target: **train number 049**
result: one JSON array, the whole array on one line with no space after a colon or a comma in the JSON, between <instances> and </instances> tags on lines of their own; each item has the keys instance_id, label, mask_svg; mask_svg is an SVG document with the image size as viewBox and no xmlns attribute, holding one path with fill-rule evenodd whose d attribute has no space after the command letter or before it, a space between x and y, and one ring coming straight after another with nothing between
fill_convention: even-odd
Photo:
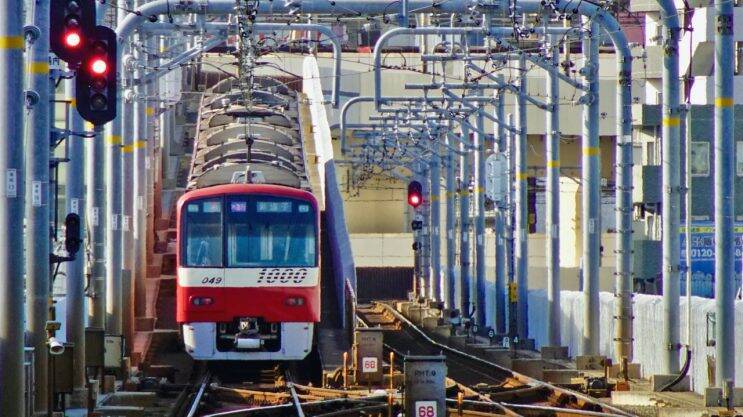
<instances>
[{"instance_id":1,"label":"train number 049","mask_svg":"<svg viewBox=\"0 0 743 417\"><path fill-rule=\"evenodd\" d=\"M213 285L219 284L221 283L223 279L220 277L204 277L201 281L202 284L215 284Z\"/></svg>"}]
</instances>

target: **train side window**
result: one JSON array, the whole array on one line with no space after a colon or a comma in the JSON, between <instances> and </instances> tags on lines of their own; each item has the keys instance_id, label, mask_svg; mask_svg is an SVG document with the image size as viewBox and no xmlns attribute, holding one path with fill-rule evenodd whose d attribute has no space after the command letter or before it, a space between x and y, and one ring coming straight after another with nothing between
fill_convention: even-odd
<instances>
[{"instance_id":1,"label":"train side window","mask_svg":"<svg viewBox=\"0 0 743 417\"><path fill-rule=\"evenodd\" d=\"M184 232L184 257L186 266L197 267L223 267L222 228L222 199L206 199L189 202L185 210L185 220L183 226Z\"/></svg>"}]
</instances>

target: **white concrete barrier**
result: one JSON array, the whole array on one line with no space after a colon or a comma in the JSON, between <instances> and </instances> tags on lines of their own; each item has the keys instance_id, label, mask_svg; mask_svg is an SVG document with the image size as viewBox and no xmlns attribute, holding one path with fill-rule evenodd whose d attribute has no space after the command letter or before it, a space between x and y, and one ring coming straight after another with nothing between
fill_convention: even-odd
<instances>
[{"instance_id":1,"label":"white concrete barrier","mask_svg":"<svg viewBox=\"0 0 743 417\"><path fill-rule=\"evenodd\" d=\"M635 345L634 354L635 362L642 363L644 376L661 373L663 313L661 297L639 294L634 296L634 325ZM702 393L708 384L707 371L708 356L714 357L716 348L707 346L707 312L715 312L715 300L706 298L692 297L692 359L690 371L693 390ZM561 295L562 321L562 344L569 347L570 356L580 355L583 320L583 296L581 292L563 291ZM530 337L535 338L537 347L544 345L547 341L546 293L542 290L532 290L529 294ZM614 295L603 291L600 295L601 306L600 311L601 316L600 353L613 358L614 348L613 340L614 332ZM743 386L743 301L738 300L735 305L736 315L735 336L736 368L736 386ZM686 298L681 298L681 342L685 344L686 326ZM683 364L686 352L681 349L681 363Z\"/></svg>"}]
</instances>

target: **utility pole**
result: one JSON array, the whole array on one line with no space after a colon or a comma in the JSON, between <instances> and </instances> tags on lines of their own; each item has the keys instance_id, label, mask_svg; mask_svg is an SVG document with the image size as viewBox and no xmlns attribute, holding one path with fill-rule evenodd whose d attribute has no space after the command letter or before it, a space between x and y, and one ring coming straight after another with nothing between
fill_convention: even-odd
<instances>
[{"instance_id":1,"label":"utility pole","mask_svg":"<svg viewBox=\"0 0 743 417\"><path fill-rule=\"evenodd\" d=\"M620 363L633 361L633 308L632 304L633 290L632 261L632 231L633 214L632 191L633 150L632 127L632 56L625 39L623 43L615 43L617 54L618 93L616 98L617 114L617 137L615 149L617 169L615 173L616 195L616 276L614 310L615 330L614 335L615 359Z\"/></svg>"},{"instance_id":2,"label":"utility pole","mask_svg":"<svg viewBox=\"0 0 743 417\"><path fill-rule=\"evenodd\" d=\"M123 80L127 80L124 92L119 113L121 119L122 131L121 161L122 195L121 219L120 226L121 231L122 269L121 275L122 285L122 327L128 350L130 352L133 346L135 301L134 294L136 284L133 279L134 263L133 228L133 217L134 200L133 196L134 160L133 156L134 148L137 138L135 129L134 106L132 95L131 79L121 65L119 73Z\"/></svg>"},{"instance_id":3,"label":"utility pole","mask_svg":"<svg viewBox=\"0 0 743 417\"><path fill-rule=\"evenodd\" d=\"M461 137L460 150L462 153L460 157L460 179L459 183L460 207L460 306L461 313L465 317L469 317L471 310L470 292L471 274L471 260L470 262L471 248L469 239L471 225L469 185L470 181L470 154L469 145L471 144L469 130L466 126L462 126L461 131Z\"/></svg>"},{"instance_id":4,"label":"utility pole","mask_svg":"<svg viewBox=\"0 0 743 417\"><path fill-rule=\"evenodd\" d=\"M441 291L441 239L440 234L441 218L440 214L441 198L441 183L440 164L441 158L439 154L439 134L436 132L437 138L434 142L434 148L431 154L429 165L430 181L430 197L431 237L431 275L430 279L431 297L433 301L438 302L442 300Z\"/></svg>"},{"instance_id":5,"label":"utility pole","mask_svg":"<svg viewBox=\"0 0 743 417\"><path fill-rule=\"evenodd\" d=\"M714 173L715 202L715 287L716 309L716 366L715 379L716 386L721 388L735 377L735 338L734 321L735 275L734 264L735 260L734 229L734 145L734 38L734 3L726 0L715 0L715 8L717 16L717 30L715 34L715 63L714 67L715 87Z\"/></svg>"},{"instance_id":6,"label":"utility pole","mask_svg":"<svg viewBox=\"0 0 743 417\"><path fill-rule=\"evenodd\" d=\"M28 344L34 348L34 415L44 415L49 403L48 356L47 335L46 326L51 305L50 292L50 258L51 248L49 169L51 148L50 133L51 128L50 111L51 89L49 65L49 2L45 0L29 0L27 4L27 16L39 30L39 36L32 42L26 64L28 79L28 89L35 97L35 102L31 104L25 119L27 128L24 152L26 159L26 232L25 236L26 260L26 327ZM21 303L18 298L14 303Z\"/></svg>"},{"instance_id":7,"label":"utility pole","mask_svg":"<svg viewBox=\"0 0 743 417\"><path fill-rule=\"evenodd\" d=\"M122 289L122 234L121 230L122 198L121 190L122 182L121 170L122 126L127 123L131 123L131 119L125 119L123 110L125 98L119 93L117 106L119 115L111 123L107 124L105 161L106 195L106 213L105 217L107 221L105 254L106 266L106 335L122 335L122 304L123 300ZM117 22L121 23L126 13L116 10ZM124 74L117 72L117 86L121 86Z\"/></svg>"},{"instance_id":8,"label":"utility pole","mask_svg":"<svg viewBox=\"0 0 743 417\"><path fill-rule=\"evenodd\" d=\"M131 121L120 117L107 125L105 165L106 191L106 217L107 222L105 255L106 267L106 334L113 335L122 335L122 272L121 233L121 205L122 201L121 190L122 179L121 174L121 149L122 137L121 133L122 123L127 123ZM123 108L123 100L120 96L118 105L119 109Z\"/></svg>"},{"instance_id":9,"label":"utility pole","mask_svg":"<svg viewBox=\"0 0 743 417\"><path fill-rule=\"evenodd\" d=\"M66 262L66 329L67 341L74 344L73 373L73 405L78 406L83 406L83 393L86 389L85 364L85 331L84 308L85 300L84 251L80 251L73 261ZM86 222L85 215L86 211L84 174L85 168L85 139L79 135L85 130L84 123L75 106L75 79L66 80L66 95L71 104L68 113L70 134L67 138L68 144L67 148L69 161L66 168L65 192L66 212L78 214L80 218L81 232L82 236L86 236L85 230Z\"/></svg>"},{"instance_id":10,"label":"utility pole","mask_svg":"<svg viewBox=\"0 0 743 417\"><path fill-rule=\"evenodd\" d=\"M674 3L670 0L660 2L663 26L664 54L662 81L663 115L662 132L662 257L664 326L663 330L665 353L662 364L664 374L675 374L679 372L680 326L679 308L680 298L680 277L679 273L680 255L679 229L680 223L680 126L681 122L679 104L680 100L678 47L680 32L678 14Z\"/></svg>"},{"instance_id":11,"label":"utility pole","mask_svg":"<svg viewBox=\"0 0 743 417\"><path fill-rule=\"evenodd\" d=\"M476 314L476 322L483 330L486 325L486 284L485 247L485 187L486 183L485 166L486 155L485 152L485 135L481 132L485 131L484 117L482 113L483 109L482 103L477 105L479 110L476 116L476 123L477 131L474 136L475 140L475 164L474 168L475 176L475 190L477 213L475 225L475 256L476 300L475 304ZM476 89L477 95L482 95L482 89Z\"/></svg>"},{"instance_id":12,"label":"utility pole","mask_svg":"<svg viewBox=\"0 0 743 417\"><path fill-rule=\"evenodd\" d=\"M560 236L559 231L560 215L560 142L559 107L559 81L555 73L558 69L559 61L559 47L556 35L546 35L546 41L545 50L549 52L552 69L548 71L547 90L549 108L546 114L546 157L547 173L546 186L547 240L546 254L547 258L547 284L548 342L550 346L561 346L560 267Z\"/></svg>"},{"instance_id":13,"label":"utility pole","mask_svg":"<svg viewBox=\"0 0 743 417\"><path fill-rule=\"evenodd\" d=\"M155 209L154 205L155 185L161 181L157 168L158 162L156 158L156 132L163 127L158 125L158 110L159 86L160 78L158 77L148 82L145 87L146 125L147 129L145 154L146 184L144 196L144 227L142 236L144 244L144 279L147 280L148 268L151 254L154 246L155 228ZM159 59L151 51L157 51L159 46L155 35L148 35L145 39L145 56L148 69L159 65ZM202 14L198 19L205 19Z\"/></svg>"},{"instance_id":14,"label":"utility pole","mask_svg":"<svg viewBox=\"0 0 743 417\"><path fill-rule=\"evenodd\" d=\"M89 231L91 252L90 257L93 263L89 266L90 282L89 295L90 299L89 310L89 323L91 327L105 329L106 304L105 275L105 247L106 227L105 208L106 203L105 196L105 162L103 128L99 126L88 125L94 132L94 137L88 141L86 158L87 214L87 227Z\"/></svg>"},{"instance_id":15,"label":"utility pole","mask_svg":"<svg viewBox=\"0 0 743 417\"><path fill-rule=\"evenodd\" d=\"M510 337L516 336L518 331L517 320L517 309L515 288L516 282L516 267L515 248L516 244L514 235L516 216L515 211L516 189L515 185L516 179L516 163L515 148L516 134L510 129L506 131L506 138L508 169L508 181L506 220L506 249L508 288L508 325L507 332ZM514 126L514 115L510 112L507 116L507 122L508 126Z\"/></svg>"},{"instance_id":16,"label":"utility pole","mask_svg":"<svg viewBox=\"0 0 743 417\"><path fill-rule=\"evenodd\" d=\"M89 267L89 325L95 328L105 329L106 321L106 221L106 164L104 126L93 126L87 122L86 124L94 133L94 137L88 141L86 151L86 185L87 227L90 237L89 246L91 250L90 256L92 263ZM96 3L97 24L102 24L107 8L107 3Z\"/></svg>"},{"instance_id":17,"label":"utility pole","mask_svg":"<svg viewBox=\"0 0 743 417\"><path fill-rule=\"evenodd\" d=\"M519 79L517 97L516 114L518 135L516 135L514 156L515 170L514 174L515 186L515 238L514 247L515 263L514 268L517 294L516 309L516 329L519 340L528 339L528 213L527 192L528 187L527 180L528 176L527 167L527 125L526 102L527 87L526 68L526 60L523 54L519 58Z\"/></svg>"},{"instance_id":18,"label":"utility pole","mask_svg":"<svg viewBox=\"0 0 743 417\"><path fill-rule=\"evenodd\" d=\"M23 50L24 46L23 23L19 18L23 12L22 0L0 0L0 79L4 81L0 92L0 132L3 132L3 139L0 143L0 225L0 248L4 262L0 262L0 380L2 387L0 394L0 407L5 417L25 417L24 394L24 326L23 322L24 276L24 252L23 227L24 217L23 108Z\"/></svg>"},{"instance_id":19,"label":"utility pole","mask_svg":"<svg viewBox=\"0 0 743 417\"><path fill-rule=\"evenodd\" d=\"M456 158L453 146L455 145L452 140L454 133L446 133L446 140L447 145L446 170L446 265L447 269L446 304L447 308L453 310L456 308L455 292L456 286L455 274L456 268L456 241L455 237L456 231L456 195L457 197L455 176L456 164Z\"/></svg>"},{"instance_id":20,"label":"utility pole","mask_svg":"<svg viewBox=\"0 0 743 417\"><path fill-rule=\"evenodd\" d=\"M504 210L505 203L501 201L496 201L494 206L495 218L494 226L495 252L496 263L495 268L495 288L494 323L496 334L504 334L506 331L506 274L507 276L506 253L505 224L504 219L506 210ZM496 117L498 122L495 127L494 154L505 154L507 147L506 143L507 141L505 124L505 97L503 88L495 90L496 98ZM509 189L511 184L506 182Z\"/></svg>"},{"instance_id":21,"label":"utility pole","mask_svg":"<svg viewBox=\"0 0 743 417\"><path fill-rule=\"evenodd\" d=\"M138 83L143 78L144 72L138 67L134 72L134 137L132 144L134 172L133 179L134 186L133 191L133 212L132 223L134 252L133 257L133 268L135 317L145 316L145 309L146 289L145 285L146 273L146 206L145 202L147 194L146 187L147 180L145 163L147 139L145 87ZM138 47L133 47L136 62L140 65L145 62L145 55ZM140 44L144 36L140 33L138 37Z\"/></svg>"},{"instance_id":22,"label":"utility pole","mask_svg":"<svg viewBox=\"0 0 743 417\"><path fill-rule=\"evenodd\" d=\"M582 148L582 213L584 320L582 355L597 355L599 350L600 307L599 292L600 239L601 235L600 202L600 175L599 110L599 94L598 67L600 26L592 20L588 36L583 38L583 51L586 60L582 71L588 90L584 96Z\"/></svg>"},{"instance_id":23,"label":"utility pole","mask_svg":"<svg viewBox=\"0 0 743 417\"><path fill-rule=\"evenodd\" d=\"M420 288L419 296L425 299L428 299L431 287L431 232L432 226L430 213L431 201L431 197L429 181L429 169L428 164L424 162L417 163L417 170L416 177L422 186L423 201L416 211L422 218L423 228L419 231L420 241L420 278L419 282Z\"/></svg>"}]
</instances>

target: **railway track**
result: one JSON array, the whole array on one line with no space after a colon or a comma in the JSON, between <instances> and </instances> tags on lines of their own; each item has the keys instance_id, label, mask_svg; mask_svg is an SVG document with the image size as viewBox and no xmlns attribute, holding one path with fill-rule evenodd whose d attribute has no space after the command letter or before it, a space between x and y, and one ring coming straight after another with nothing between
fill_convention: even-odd
<instances>
[{"instance_id":1,"label":"railway track","mask_svg":"<svg viewBox=\"0 0 743 417\"><path fill-rule=\"evenodd\" d=\"M197 386L195 391L190 402L190 405L187 410L185 417L196 417L196 413L198 412L200 406L210 382L211 382L211 374L207 373L203 378L201 383Z\"/></svg>"},{"instance_id":2,"label":"railway track","mask_svg":"<svg viewBox=\"0 0 743 417\"><path fill-rule=\"evenodd\" d=\"M290 372L281 364L258 364L223 367L210 366L208 370L203 367L197 371L200 376L195 378L195 382L187 386L176 401L171 413L170 417L200 417L212 415L221 415L226 412L283 403L289 400L298 399L296 392L293 388L293 379Z\"/></svg>"},{"instance_id":3,"label":"railway track","mask_svg":"<svg viewBox=\"0 0 743 417\"><path fill-rule=\"evenodd\" d=\"M446 358L447 375L451 382L447 384L447 404L450 409L466 409L465 415L505 415L511 417L575 416L600 417L630 417L631 415L586 396L524 376L490 362L442 344L432 339L387 304L358 305L357 318L362 325L380 327L384 332L385 350L395 353L397 369L402 369L402 363L408 355L423 356L443 354ZM170 417L195 417L308 416L383 415L388 414L387 395L400 395L392 391L379 393L367 390L339 390L313 387L295 380L292 365L283 364L253 363L249 365L227 366L230 372L212 367L200 371L192 384L180 396L181 403Z\"/></svg>"},{"instance_id":4,"label":"railway track","mask_svg":"<svg viewBox=\"0 0 743 417\"><path fill-rule=\"evenodd\" d=\"M387 330L384 334L385 348L395 353L396 357L403 358L407 355L426 356L443 354L442 349L420 337L412 328L405 326L387 311L374 308L366 308L359 306L356 313L364 323L371 326L380 325L383 329ZM479 384L485 384L489 386L501 386L508 383L512 373L504 369L491 369L483 368L482 364L465 357L457 355L447 355L448 376L459 383L469 386L475 386Z\"/></svg>"},{"instance_id":5,"label":"railway track","mask_svg":"<svg viewBox=\"0 0 743 417\"><path fill-rule=\"evenodd\" d=\"M258 369L262 379L241 383L223 383L212 372L206 373L200 380L187 388L181 395L183 399L179 405L175 407L171 417L244 417L259 416L263 417L278 416L308 417L315 416L365 415L370 412L378 413L388 409L387 397L373 394L366 391L343 391L313 387L295 382L292 373L283 366L275 366L269 373ZM265 379L272 372L275 379L273 385ZM249 374L255 375L257 370L249 370Z\"/></svg>"},{"instance_id":6,"label":"railway track","mask_svg":"<svg viewBox=\"0 0 743 417\"><path fill-rule=\"evenodd\" d=\"M442 344L429 337L421 330L384 302L357 306L357 317L362 325L373 327L378 326L384 331L385 350L394 352L397 359L401 361L408 355L444 355L446 359L448 376L466 390L455 393L447 393L449 397L457 395L458 399L450 398L450 401L460 405L466 403L479 409L508 414L512 416L525 415L532 416L563 415L616 416L630 416L632 415L601 402L596 399L518 374L496 364Z\"/></svg>"}]
</instances>

